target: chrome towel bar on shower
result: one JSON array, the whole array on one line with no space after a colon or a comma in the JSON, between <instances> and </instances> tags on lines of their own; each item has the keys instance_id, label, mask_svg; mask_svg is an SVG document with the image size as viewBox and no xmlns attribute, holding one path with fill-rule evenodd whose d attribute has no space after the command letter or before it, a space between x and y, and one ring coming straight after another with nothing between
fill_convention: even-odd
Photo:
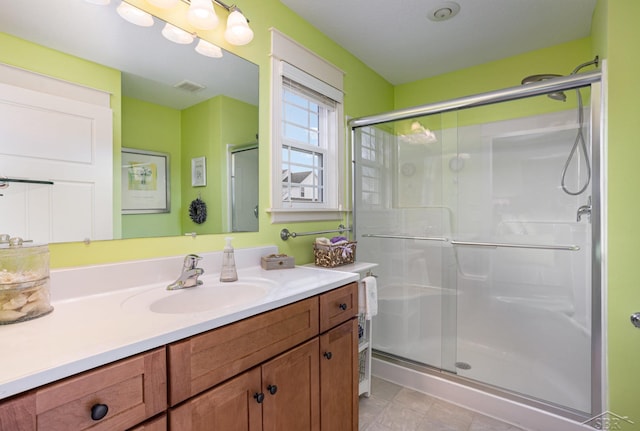
<instances>
[{"instance_id":1,"label":"chrome towel bar on shower","mask_svg":"<svg viewBox=\"0 0 640 431\"><path fill-rule=\"evenodd\" d=\"M513 248L534 249L551 250L576 251L580 250L580 247L576 245L548 245L526 244L495 243L484 242L458 241L452 240L449 242L453 245L469 246L486 247L496 248L498 247Z\"/></svg>"},{"instance_id":2,"label":"chrome towel bar on shower","mask_svg":"<svg viewBox=\"0 0 640 431\"><path fill-rule=\"evenodd\" d=\"M580 250L580 247L576 245L549 245L527 244L496 243L492 242L485 242L463 241L451 240L444 237L425 237L417 236L397 235L375 234L363 234L362 237L396 239L406 239L426 241L448 242L452 245L457 246L466 246L483 247L496 248L500 247L509 248L535 249L548 250L571 251L576 251Z\"/></svg>"},{"instance_id":3,"label":"chrome towel bar on shower","mask_svg":"<svg viewBox=\"0 0 640 431\"><path fill-rule=\"evenodd\" d=\"M395 239L406 239L419 240L432 241L449 242L448 238L440 237L426 237L416 236L396 235L374 234L363 234L362 237L380 238Z\"/></svg>"},{"instance_id":4,"label":"chrome towel bar on shower","mask_svg":"<svg viewBox=\"0 0 640 431\"><path fill-rule=\"evenodd\" d=\"M281 230L280 234L280 238L284 241L288 240L288 238L296 238L297 236L301 236L318 235L328 233L338 233L351 232L353 228L347 228L342 224L338 226L338 229L332 230L317 231L300 233L292 232L285 228Z\"/></svg>"}]
</instances>

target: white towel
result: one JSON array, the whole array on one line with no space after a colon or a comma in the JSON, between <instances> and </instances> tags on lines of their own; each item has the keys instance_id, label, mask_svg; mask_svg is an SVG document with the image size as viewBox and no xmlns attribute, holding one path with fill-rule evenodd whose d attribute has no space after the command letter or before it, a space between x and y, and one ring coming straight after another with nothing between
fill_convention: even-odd
<instances>
[{"instance_id":1,"label":"white towel","mask_svg":"<svg viewBox=\"0 0 640 431\"><path fill-rule=\"evenodd\" d=\"M377 294L377 281L373 276L369 276L362 279L360 283L361 292L359 309L364 313L366 320L371 320L372 317L376 315L378 311Z\"/></svg>"}]
</instances>

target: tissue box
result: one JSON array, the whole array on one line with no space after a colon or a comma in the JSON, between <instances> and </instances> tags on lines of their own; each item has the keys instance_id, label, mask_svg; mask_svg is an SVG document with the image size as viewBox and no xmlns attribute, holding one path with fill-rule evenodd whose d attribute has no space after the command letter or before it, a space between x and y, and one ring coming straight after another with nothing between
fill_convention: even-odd
<instances>
[{"instance_id":1,"label":"tissue box","mask_svg":"<svg viewBox=\"0 0 640 431\"><path fill-rule=\"evenodd\" d=\"M285 254L274 254L270 255L261 257L261 267L266 270L294 268L295 264L295 260L293 256L288 256Z\"/></svg>"},{"instance_id":2,"label":"tissue box","mask_svg":"<svg viewBox=\"0 0 640 431\"><path fill-rule=\"evenodd\" d=\"M315 265L330 268L348 264L354 263L356 252L356 241L353 241L338 245L327 245L314 243L314 260Z\"/></svg>"}]
</instances>

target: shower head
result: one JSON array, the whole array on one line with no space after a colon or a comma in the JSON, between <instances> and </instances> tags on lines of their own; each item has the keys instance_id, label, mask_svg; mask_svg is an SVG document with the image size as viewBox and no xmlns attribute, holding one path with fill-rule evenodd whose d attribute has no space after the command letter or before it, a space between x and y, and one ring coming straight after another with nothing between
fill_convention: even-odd
<instances>
[{"instance_id":1,"label":"shower head","mask_svg":"<svg viewBox=\"0 0 640 431\"><path fill-rule=\"evenodd\" d=\"M521 82L523 85L542 81L554 78L560 77L563 75L555 74L536 74L538 75L533 75L525 77ZM565 93L560 91L561 92L554 92L547 95L550 99L561 101L566 101L566 97Z\"/></svg>"},{"instance_id":2,"label":"shower head","mask_svg":"<svg viewBox=\"0 0 640 431\"><path fill-rule=\"evenodd\" d=\"M528 84L536 82L540 82L545 80L555 78L563 76L559 74L538 74L536 75L531 75L524 78L521 83L524 84Z\"/></svg>"},{"instance_id":3,"label":"shower head","mask_svg":"<svg viewBox=\"0 0 640 431\"><path fill-rule=\"evenodd\" d=\"M520 83L524 85L564 76L559 74L535 74L537 75L526 76ZM574 75L582 69L588 66L595 65L597 68L599 65L599 56L595 56L593 60L583 63L579 65L572 71L570 75ZM554 100L562 101L566 101L566 96L564 92L560 91L547 94L548 97Z\"/></svg>"}]
</instances>

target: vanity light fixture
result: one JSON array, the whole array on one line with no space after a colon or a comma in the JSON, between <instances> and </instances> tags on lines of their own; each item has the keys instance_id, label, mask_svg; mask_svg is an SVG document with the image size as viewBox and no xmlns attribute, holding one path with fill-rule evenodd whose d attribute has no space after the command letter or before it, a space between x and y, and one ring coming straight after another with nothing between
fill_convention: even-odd
<instances>
[{"instance_id":1,"label":"vanity light fixture","mask_svg":"<svg viewBox=\"0 0 640 431\"><path fill-rule=\"evenodd\" d=\"M191 34L169 23L166 23L162 31L162 35L167 39L175 43L180 44L191 44L194 40L194 36Z\"/></svg>"},{"instance_id":2,"label":"vanity light fixture","mask_svg":"<svg viewBox=\"0 0 640 431\"><path fill-rule=\"evenodd\" d=\"M195 50L202 55L214 58L221 58L223 55L221 48L201 38L196 46Z\"/></svg>"},{"instance_id":3,"label":"vanity light fixture","mask_svg":"<svg viewBox=\"0 0 640 431\"><path fill-rule=\"evenodd\" d=\"M246 18L236 6L231 6L230 10L231 10L227 20L227 27L224 34L225 39L231 44L236 45L246 45L252 40L254 35L253 32L249 26Z\"/></svg>"},{"instance_id":4,"label":"vanity light fixture","mask_svg":"<svg viewBox=\"0 0 640 431\"><path fill-rule=\"evenodd\" d=\"M192 34L172 25L166 25L161 33L168 39L177 43L191 43L198 35L197 30L211 30L217 27L219 20L214 8L214 4L224 8L229 14L224 35L225 39L229 44L238 46L245 45L252 41L254 34L248 23L249 22L238 7L234 5L228 5L219 0L145 0L150 4L161 9L169 9L177 6L180 1L189 5L186 19L197 31ZM148 27L153 25L154 21L152 15L138 8L127 2L129 0L122 0L117 9L118 14L126 20L136 25ZM204 44L197 44L200 49L196 49L199 53L208 52L207 56L220 57L215 48L221 49L209 43L214 49ZM84 0L89 3L104 5L109 4L110 0ZM192 36L190 41L182 34L176 37L176 29Z\"/></svg>"},{"instance_id":5,"label":"vanity light fixture","mask_svg":"<svg viewBox=\"0 0 640 431\"><path fill-rule=\"evenodd\" d=\"M152 15L124 1L123 0L117 8L117 12L122 18L131 23L140 26L145 27L149 27L153 25L154 21Z\"/></svg>"},{"instance_id":6,"label":"vanity light fixture","mask_svg":"<svg viewBox=\"0 0 640 431\"><path fill-rule=\"evenodd\" d=\"M211 30L217 27L219 20L216 14L211 0L191 0L187 15L188 22L196 28L204 30Z\"/></svg>"}]
</instances>

